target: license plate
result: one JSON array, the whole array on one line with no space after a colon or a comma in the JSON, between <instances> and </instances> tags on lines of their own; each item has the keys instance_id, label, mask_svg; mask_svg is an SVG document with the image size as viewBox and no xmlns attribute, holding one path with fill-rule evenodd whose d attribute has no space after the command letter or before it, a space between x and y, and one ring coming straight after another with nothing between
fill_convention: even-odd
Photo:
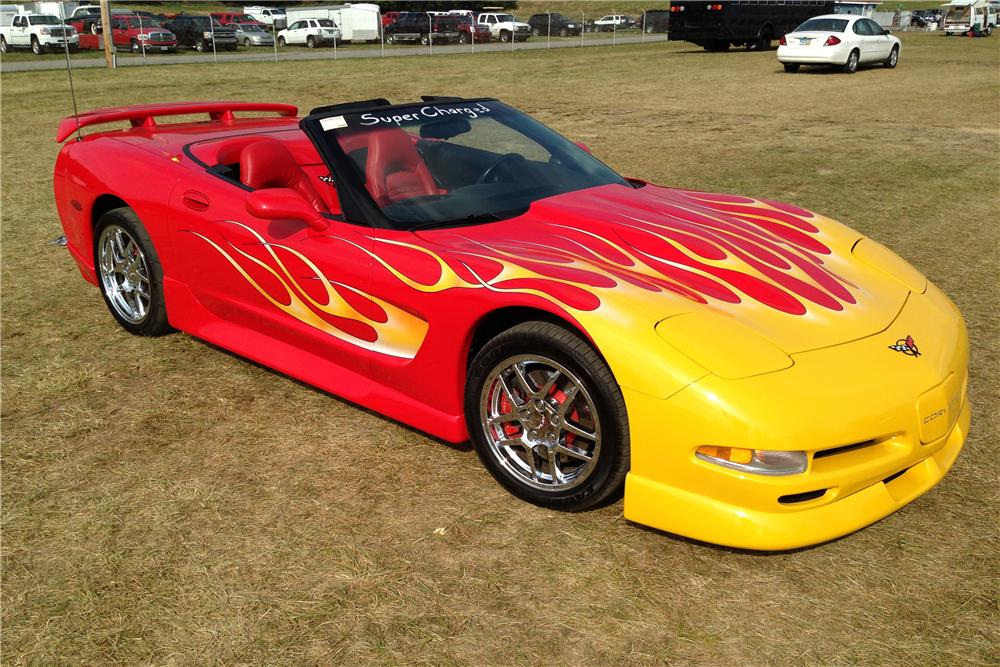
<instances>
[{"instance_id":1,"label":"license plate","mask_svg":"<svg viewBox=\"0 0 1000 667\"><path fill-rule=\"evenodd\" d=\"M161 46L160 49L163 52L167 52L169 49L169 47L163 46Z\"/></svg>"},{"instance_id":2,"label":"license plate","mask_svg":"<svg viewBox=\"0 0 1000 667\"><path fill-rule=\"evenodd\" d=\"M811 38L800 38L798 43L802 46L808 46L811 41L812 41Z\"/></svg>"}]
</instances>

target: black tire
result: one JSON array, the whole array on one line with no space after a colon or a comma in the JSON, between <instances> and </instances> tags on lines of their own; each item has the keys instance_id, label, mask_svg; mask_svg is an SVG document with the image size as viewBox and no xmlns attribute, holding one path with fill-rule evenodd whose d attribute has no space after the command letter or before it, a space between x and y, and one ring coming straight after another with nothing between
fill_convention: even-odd
<instances>
[{"instance_id":1,"label":"black tire","mask_svg":"<svg viewBox=\"0 0 1000 667\"><path fill-rule=\"evenodd\" d=\"M250 48L252 43L250 39L249 38L245 38L243 44L245 48Z\"/></svg>"},{"instance_id":2,"label":"black tire","mask_svg":"<svg viewBox=\"0 0 1000 667\"><path fill-rule=\"evenodd\" d=\"M316 47L316 40L313 36L309 35L311 36L307 36L306 44L307 48L308 48L312 49Z\"/></svg>"},{"instance_id":3,"label":"black tire","mask_svg":"<svg viewBox=\"0 0 1000 667\"><path fill-rule=\"evenodd\" d=\"M395 38L393 34L387 34L389 35L385 35L384 40L385 44L390 45L394 44L395 42Z\"/></svg>"},{"instance_id":4,"label":"black tire","mask_svg":"<svg viewBox=\"0 0 1000 667\"><path fill-rule=\"evenodd\" d=\"M195 49L199 52L205 52L207 49L207 45L204 39L198 39L195 44Z\"/></svg>"},{"instance_id":5,"label":"black tire","mask_svg":"<svg viewBox=\"0 0 1000 667\"><path fill-rule=\"evenodd\" d=\"M500 30L500 42L509 42L511 39L511 33L506 30Z\"/></svg>"},{"instance_id":6,"label":"black tire","mask_svg":"<svg viewBox=\"0 0 1000 667\"><path fill-rule=\"evenodd\" d=\"M45 51L36 37L32 36L31 41L31 52L36 55L40 55Z\"/></svg>"},{"instance_id":7,"label":"black tire","mask_svg":"<svg viewBox=\"0 0 1000 667\"><path fill-rule=\"evenodd\" d=\"M559 32L559 37L564 38L566 38L569 34L569 32L567 28L561 28Z\"/></svg>"},{"instance_id":8,"label":"black tire","mask_svg":"<svg viewBox=\"0 0 1000 667\"><path fill-rule=\"evenodd\" d=\"M485 344L475 356L469 369L465 394L465 412L471 439L481 461L498 482L515 496L533 504L564 511L578 511L592 507L620 495L630 463L628 418L622 394L609 368L591 346L571 330L550 322L530 321L516 326L500 334ZM493 448L481 415L481 404L493 383L489 380L498 368L519 355L551 360L579 378L591 400L597 419L594 429L599 433L600 447L594 446L590 451L597 450L590 462L584 464L589 470L576 485L561 489L542 489L529 485L525 478L509 471ZM563 463L572 463L573 459L565 458Z\"/></svg>"},{"instance_id":9,"label":"black tire","mask_svg":"<svg viewBox=\"0 0 1000 667\"><path fill-rule=\"evenodd\" d=\"M797 73L800 68L800 63L783 63L785 73Z\"/></svg>"},{"instance_id":10,"label":"black tire","mask_svg":"<svg viewBox=\"0 0 1000 667\"><path fill-rule=\"evenodd\" d=\"M898 63L898 59L899 51L898 46L893 46L890 53L889 57L883 62L883 67L891 69L896 67Z\"/></svg>"},{"instance_id":11,"label":"black tire","mask_svg":"<svg viewBox=\"0 0 1000 667\"><path fill-rule=\"evenodd\" d=\"M430 38L428 34L422 34L419 41L422 46L429 46L431 42L430 43Z\"/></svg>"},{"instance_id":12,"label":"black tire","mask_svg":"<svg viewBox=\"0 0 1000 667\"><path fill-rule=\"evenodd\" d=\"M860 55L859 50L855 49L850 52L847 60L841 69L844 73L853 74L858 70Z\"/></svg>"},{"instance_id":13,"label":"black tire","mask_svg":"<svg viewBox=\"0 0 1000 667\"><path fill-rule=\"evenodd\" d=\"M283 36L279 36L278 41L278 46L281 47L285 47L287 43L286 42L285 38Z\"/></svg>"},{"instance_id":14,"label":"black tire","mask_svg":"<svg viewBox=\"0 0 1000 667\"><path fill-rule=\"evenodd\" d=\"M141 53L141 46L138 40L132 39L130 42L130 48L133 53Z\"/></svg>"},{"instance_id":15,"label":"black tire","mask_svg":"<svg viewBox=\"0 0 1000 667\"><path fill-rule=\"evenodd\" d=\"M765 51L770 50L771 46L772 36L770 28L764 28L753 42L746 45L747 50L758 51Z\"/></svg>"},{"instance_id":16,"label":"black tire","mask_svg":"<svg viewBox=\"0 0 1000 667\"><path fill-rule=\"evenodd\" d=\"M0 53L8 53L10 50L10 48L4 37L0 34Z\"/></svg>"},{"instance_id":17,"label":"black tire","mask_svg":"<svg viewBox=\"0 0 1000 667\"><path fill-rule=\"evenodd\" d=\"M459 36L459 43L464 45L470 43L470 39L471 39L468 33L462 32Z\"/></svg>"},{"instance_id":18,"label":"black tire","mask_svg":"<svg viewBox=\"0 0 1000 667\"><path fill-rule=\"evenodd\" d=\"M654 33L654 27L651 25L647 26L646 25L645 31L648 35Z\"/></svg>"},{"instance_id":19,"label":"black tire","mask_svg":"<svg viewBox=\"0 0 1000 667\"><path fill-rule=\"evenodd\" d=\"M89 30L92 35L96 35L100 33L98 26L96 22L91 22L89 26Z\"/></svg>"},{"instance_id":20,"label":"black tire","mask_svg":"<svg viewBox=\"0 0 1000 667\"><path fill-rule=\"evenodd\" d=\"M540 37L542 33L541 32L539 28L535 27L531 30L533 36L538 37Z\"/></svg>"},{"instance_id":21,"label":"black tire","mask_svg":"<svg viewBox=\"0 0 1000 667\"><path fill-rule=\"evenodd\" d=\"M140 220L131 208L121 207L110 211L101 216L95 228L93 254L99 288L107 306L112 315L124 329L135 335L150 336L159 336L174 331L168 321L163 291L163 272L161 264L152 242ZM138 246L145 260L145 265L148 270L149 304L145 315L139 322L130 321L121 315L107 292L104 278L106 274L100 258L100 240L105 229L116 226L126 231Z\"/></svg>"}]
</instances>

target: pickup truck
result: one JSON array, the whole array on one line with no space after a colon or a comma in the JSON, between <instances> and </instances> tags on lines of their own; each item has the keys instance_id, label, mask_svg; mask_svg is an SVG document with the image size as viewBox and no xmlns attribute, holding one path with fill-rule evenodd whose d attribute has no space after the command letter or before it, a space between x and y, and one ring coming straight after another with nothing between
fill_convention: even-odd
<instances>
[{"instance_id":1,"label":"pickup truck","mask_svg":"<svg viewBox=\"0 0 1000 667\"><path fill-rule=\"evenodd\" d=\"M477 18L477 22L488 25L492 38L508 43L512 38L516 41L526 41L531 35L531 28L529 24L517 21L513 15L504 13L480 13Z\"/></svg>"},{"instance_id":2,"label":"pickup truck","mask_svg":"<svg viewBox=\"0 0 1000 667\"><path fill-rule=\"evenodd\" d=\"M432 44L444 44L459 41L458 18L445 15L432 15L422 12L400 12L395 21L390 25L383 28L384 41L388 44L410 42L417 42L425 46Z\"/></svg>"},{"instance_id":3,"label":"pickup truck","mask_svg":"<svg viewBox=\"0 0 1000 667\"><path fill-rule=\"evenodd\" d=\"M0 26L0 52L6 53L15 48L30 48L34 54L39 55L48 50L62 50L68 42L69 50L76 51L79 47L79 36L74 28L65 24L57 17L52 15L20 13L12 16L10 24Z\"/></svg>"},{"instance_id":4,"label":"pickup truck","mask_svg":"<svg viewBox=\"0 0 1000 667\"><path fill-rule=\"evenodd\" d=\"M148 52L172 52L177 50L178 42L176 36L154 20L136 15L131 16L115 15L110 19L112 30L112 41L117 48L126 48L135 53Z\"/></svg>"}]
</instances>

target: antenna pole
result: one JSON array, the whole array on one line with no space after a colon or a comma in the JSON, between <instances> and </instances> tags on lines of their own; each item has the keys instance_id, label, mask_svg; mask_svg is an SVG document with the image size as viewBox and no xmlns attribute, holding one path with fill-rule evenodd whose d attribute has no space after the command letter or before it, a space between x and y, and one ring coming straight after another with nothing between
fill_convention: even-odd
<instances>
[{"instance_id":1,"label":"antenna pole","mask_svg":"<svg viewBox=\"0 0 1000 667\"><path fill-rule=\"evenodd\" d=\"M69 83L74 113L74 119L76 120L78 141L82 141L82 136L78 114L78 111L72 75L71 61L69 51L69 42L68 27L65 22L64 9L63 4L59 3L60 13L60 17L62 20L64 33L63 37L64 49L66 60Z\"/></svg>"},{"instance_id":2,"label":"antenna pole","mask_svg":"<svg viewBox=\"0 0 1000 667\"><path fill-rule=\"evenodd\" d=\"M103 37L105 56L108 69L115 69L115 63L113 53L113 34L111 26L111 17L109 0L100 0L101 19L103 28Z\"/></svg>"}]
</instances>

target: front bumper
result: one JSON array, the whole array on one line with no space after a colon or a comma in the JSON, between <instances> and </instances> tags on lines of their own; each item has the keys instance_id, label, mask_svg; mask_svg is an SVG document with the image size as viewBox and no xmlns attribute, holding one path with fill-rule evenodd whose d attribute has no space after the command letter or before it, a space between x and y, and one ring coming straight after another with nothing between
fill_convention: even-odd
<instances>
[{"instance_id":1,"label":"front bumper","mask_svg":"<svg viewBox=\"0 0 1000 667\"><path fill-rule=\"evenodd\" d=\"M79 35L74 35L68 38L48 36L39 38L39 44L44 48L62 48L67 41L70 47L79 47Z\"/></svg>"},{"instance_id":2,"label":"front bumper","mask_svg":"<svg viewBox=\"0 0 1000 667\"><path fill-rule=\"evenodd\" d=\"M777 52L777 59L783 63L815 64L820 65L845 65L852 47L843 43L838 45L828 47L824 46L812 47L795 46L791 45L779 46Z\"/></svg>"},{"instance_id":3,"label":"front bumper","mask_svg":"<svg viewBox=\"0 0 1000 667\"><path fill-rule=\"evenodd\" d=\"M931 284L925 295L912 295L896 321L883 333L842 345L792 355L795 365L785 370L733 381L707 375L665 401L625 389L632 441L632 466L626 482L624 517L638 523L712 543L757 550L783 550L812 545L842 536L883 518L932 488L947 472L959 454L969 429L970 409L966 395L968 343L964 324L955 307ZM706 444L760 449L808 451L809 467L803 474L771 477L734 471L694 457L695 448ZM922 357L911 357L887 348L908 333L921 343Z\"/></svg>"}]
</instances>

